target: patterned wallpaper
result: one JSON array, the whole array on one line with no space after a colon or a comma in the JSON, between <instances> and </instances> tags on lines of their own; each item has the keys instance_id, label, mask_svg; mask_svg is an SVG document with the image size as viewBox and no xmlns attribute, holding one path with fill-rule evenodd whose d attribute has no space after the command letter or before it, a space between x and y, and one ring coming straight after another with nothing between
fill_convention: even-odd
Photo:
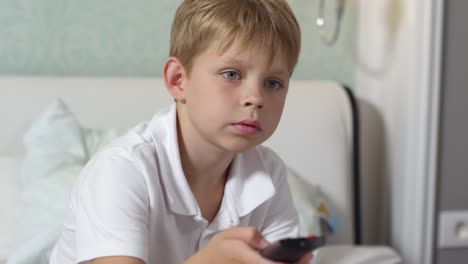
<instances>
[{"instance_id":1,"label":"patterned wallpaper","mask_svg":"<svg viewBox=\"0 0 468 264\"><path fill-rule=\"evenodd\" d=\"M160 76L162 64L167 57L168 51L170 26L176 9L181 0L46 0L0 0L0 75L48 75L71 76L134 76L145 77ZM331 48L324 45L320 42L315 23L318 7L318 0L289 0L300 22L303 34L303 47L299 63L294 75L295 79L331 79L353 85L354 79L354 61L353 56L356 36L356 5L354 1L348 1L342 29L342 35L337 45ZM334 1L325 0L329 5L327 15L332 19L334 6L329 4Z\"/></svg>"}]
</instances>

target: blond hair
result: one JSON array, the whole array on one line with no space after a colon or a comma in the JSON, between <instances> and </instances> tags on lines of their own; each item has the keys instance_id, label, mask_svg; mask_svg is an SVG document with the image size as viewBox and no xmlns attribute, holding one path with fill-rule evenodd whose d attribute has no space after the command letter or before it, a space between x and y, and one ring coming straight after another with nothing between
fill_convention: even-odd
<instances>
[{"instance_id":1,"label":"blond hair","mask_svg":"<svg viewBox=\"0 0 468 264\"><path fill-rule=\"evenodd\" d=\"M254 45L267 51L271 61L278 49L283 49L283 53L288 61L289 72L292 73L299 57L301 37L299 24L286 0L184 0L177 10L171 29L170 56L177 57L190 73L194 59L214 43L217 47L218 52L222 53L235 42L242 49L248 48Z\"/></svg>"}]
</instances>

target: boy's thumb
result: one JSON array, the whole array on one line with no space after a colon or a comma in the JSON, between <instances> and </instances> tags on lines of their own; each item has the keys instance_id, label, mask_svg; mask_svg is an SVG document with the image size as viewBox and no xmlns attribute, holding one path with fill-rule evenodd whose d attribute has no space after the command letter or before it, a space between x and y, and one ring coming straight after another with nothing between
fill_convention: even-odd
<instances>
[{"instance_id":1,"label":"boy's thumb","mask_svg":"<svg viewBox=\"0 0 468 264\"><path fill-rule=\"evenodd\" d=\"M267 248L270 244L267 240L262 237L257 241L257 246L253 246L257 249L261 250Z\"/></svg>"},{"instance_id":2,"label":"boy's thumb","mask_svg":"<svg viewBox=\"0 0 468 264\"><path fill-rule=\"evenodd\" d=\"M269 246L270 244L261 234L256 228L250 227L233 227L223 231L221 235L223 239L234 239L241 240L248 244L252 247L256 249L263 249Z\"/></svg>"}]
</instances>

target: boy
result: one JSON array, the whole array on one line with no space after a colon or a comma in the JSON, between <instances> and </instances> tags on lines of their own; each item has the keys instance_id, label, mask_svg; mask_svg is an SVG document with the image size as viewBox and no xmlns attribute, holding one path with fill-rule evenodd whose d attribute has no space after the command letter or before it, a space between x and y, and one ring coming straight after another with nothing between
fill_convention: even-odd
<instances>
[{"instance_id":1,"label":"boy","mask_svg":"<svg viewBox=\"0 0 468 264\"><path fill-rule=\"evenodd\" d=\"M274 263L261 257L258 251L277 239L297 236L298 220L286 179L285 165L273 151L259 145L271 136L278 125L285 101L289 80L298 58L300 47L300 32L298 24L286 0L185 0L177 10L172 29L170 57L163 66L164 84L175 101L175 105L156 114L152 121L138 126L118 141L97 154L83 170L72 194L70 210L61 237L51 255L51 263L135 264L176 263ZM307 263L311 257L309 253L299 263Z\"/></svg>"}]
</instances>

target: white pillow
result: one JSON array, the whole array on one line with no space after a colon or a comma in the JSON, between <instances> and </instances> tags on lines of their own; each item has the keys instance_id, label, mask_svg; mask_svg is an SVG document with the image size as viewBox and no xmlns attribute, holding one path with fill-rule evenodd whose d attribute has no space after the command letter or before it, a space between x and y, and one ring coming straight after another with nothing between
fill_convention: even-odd
<instances>
[{"instance_id":1,"label":"white pillow","mask_svg":"<svg viewBox=\"0 0 468 264\"><path fill-rule=\"evenodd\" d=\"M294 204L298 212L299 218L299 235L304 236L313 235L318 236L330 234L335 232L336 226L334 219L330 214L326 199L320 190L319 185L311 183L305 180L290 168L288 168L288 181L291 191Z\"/></svg>"},{"instance_id":2,"label":"white pillow","mask_svg":"<svg viewBox=\"0 0 468 264\"><path fill-rule=\"evenodd\" d=\"M0 220L0 262L5 261L12 249L13 229L19 217L20 193L21 180L20 179L22 160L20 157L6 156L0 156L0 202L1 214L2 216Z\"/></svg>"},{"instance_id":3,"label":"white pillow","mask_svg":"<svg viewBox=\"0 0 468 264\"><path fill-rule=\"evenodd\" d=\"M72 185L82 168L94 153L101 147L117 137L118 131L98 131L82 128L77 119L61 100L56 100L40 117L32 126L25 136L24 141L26 153L24 161L22 179L23 187L20 219L15 237L15 250L8 259L8 263L13 264L33 263L35 264L48 263L50 253L61 231Z\"/></svg>"}]
</instances>

